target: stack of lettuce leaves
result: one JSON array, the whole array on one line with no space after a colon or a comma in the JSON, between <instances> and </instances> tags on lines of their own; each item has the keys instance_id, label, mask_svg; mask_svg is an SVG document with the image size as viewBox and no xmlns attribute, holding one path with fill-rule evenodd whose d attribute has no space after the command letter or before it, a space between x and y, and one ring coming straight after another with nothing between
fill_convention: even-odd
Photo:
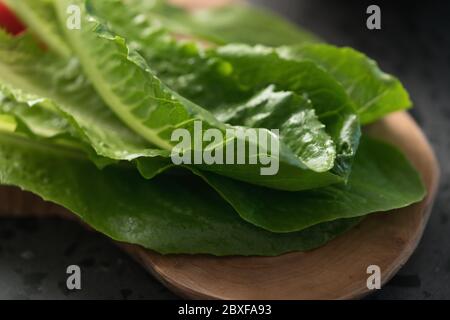
<instances>
[{"instance_id":1,"label":"stack of lettuce leaves","mask_svg":"<svg viewBox=\"0 0 450 320\"><path fill-rule=\"evenodd\" d=\"M339 48L323 43L313 35L264 10L241 4L191 12L154 0L6 0L7 4L26 25L28 30L17 37L0 30L0 183L32 192L71 211L93 228L115 240L138 245L163 253L272 256L292 251L304 251L319 247L354 227L370 214L407 206L423 199L425 191L419 175L400 151L390 145L366 136L362 127L381 119L389 113L410 108L408 93L397 79L381 71L375 62L351 48ZM228 128L279 129L279 172L275 175L260 175L260 166L253 164L213 164L175 165L170 157L174 144L170 139L174 130L182 128L192 132L194 123L199 121L207 128L214 128L222 132Z\"/></svg>"}]
</instances>

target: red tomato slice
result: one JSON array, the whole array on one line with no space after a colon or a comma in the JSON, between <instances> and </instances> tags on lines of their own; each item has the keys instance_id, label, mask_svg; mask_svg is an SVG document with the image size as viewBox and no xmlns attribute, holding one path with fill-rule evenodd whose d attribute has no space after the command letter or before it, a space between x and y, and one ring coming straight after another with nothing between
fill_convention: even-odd
<instances>
[{"instance_id":1,"label":"red tomato slice","mask_svg":"<svg viewBox=\"0 0 450 320\"><path fill-rule=\"evenodd\" d=\"M9 33L15 35L17 35L23 32L26 28L25 26L9 8L0 0L0 28L6 29L5 30Z\"/></svg>"}]
</instances>

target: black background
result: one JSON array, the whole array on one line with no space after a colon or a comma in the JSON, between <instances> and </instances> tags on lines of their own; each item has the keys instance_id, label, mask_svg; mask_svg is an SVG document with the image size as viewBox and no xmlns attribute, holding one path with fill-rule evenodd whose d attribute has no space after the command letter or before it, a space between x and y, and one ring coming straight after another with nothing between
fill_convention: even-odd
<instances>
[{"instance_id":1,"label":"black background","mask_svg":"<svg viewBox=\"0 0 450 320\"><path fill-rule=\"evenodd\" d=\"M351 46L364 52L379 62L382 69L399 77L410 92L415 105L412 113L431 141L441 163L441 186L431 218L420 245L409 261L383 289L370 296L369 299L450 299L450 185L449 181L450 167L450 1L439 0L414 1L308 0L258 0L253 2L272 7L284 15L322 37L328 42L338 45ZM6 219L0 221L0 299L156 299L177 298L167 290L105 238L85 230L75 223L56 220L47 221ZM81 265L83 272L82 291L68 292L65 288L65 267L71 264ZM369 31L366 27L366 9L369 4L380 5L382 13L382 30Z\"/></svg>"}]
</instances>

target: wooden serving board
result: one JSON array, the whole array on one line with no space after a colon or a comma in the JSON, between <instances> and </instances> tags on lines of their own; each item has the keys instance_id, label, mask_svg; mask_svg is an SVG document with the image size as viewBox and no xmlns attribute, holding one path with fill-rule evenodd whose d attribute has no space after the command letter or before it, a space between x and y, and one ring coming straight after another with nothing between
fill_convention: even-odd
<instances>
[{"instance_id":1,"label":"wooden serving board","mask_svg":"<svg viewBox=\"0 0 450 320\"><path fill-rule=\"evenodd\" d=\"M381 269L381 280L384 284L404 265L418 244L428 219L437 190L439 175L438 163L430 146L420 129L411 117L406 112L399 112L391 115L368 128L369 133L399 147L407 156L421 174L428 191L427 197L421 202L405 208L386 213L373 214L354 229L318 249L303 253L297 252L275 257L218 257L203 255L172 255L164 256L138 246L119 243L119 245L169 288L183 297L197 299L340 299L359 298L370 292L367 287L367 266L378 265ZM74 215L62 208L44 201L32 194L8 187L0 187L0 215L23 217L32 215L44 218L56 215L76 220Z\"/></svg>"}]
</instances>

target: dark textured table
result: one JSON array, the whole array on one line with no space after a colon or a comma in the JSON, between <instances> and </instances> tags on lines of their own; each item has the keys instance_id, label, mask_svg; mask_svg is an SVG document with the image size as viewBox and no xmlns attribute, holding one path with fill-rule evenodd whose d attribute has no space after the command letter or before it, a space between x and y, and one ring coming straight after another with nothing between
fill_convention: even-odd
<instances>
[{"instance_id":1,"label":"dark textured table","mask_svg":"<svg viewBox=\"0 0 450 320\"><path fill-rule=\"evenodd\" d=\"M352 46L366 53L377 60L383 69L398 76L408 89L416 106L412 113L431 141L440 160L442 172L440 189L431 218L420 245L409 261L393 279L381 290L372 295L368 299L450 299L450 151L450 1L371 1L380 5L382 12L382 30L370 31L365 28L366 8L370 4L360 0L276 0L256 1L274 7L294 21L298 22L333 44ZM177 298L167 290L104 237L87 231L75 223L56 220L24 220L9 219L0 221L0 299L156 299ZM72 263L82 266L82 290L69 292L65 289L66 267Z\"/></svg>"}]
</instances>

